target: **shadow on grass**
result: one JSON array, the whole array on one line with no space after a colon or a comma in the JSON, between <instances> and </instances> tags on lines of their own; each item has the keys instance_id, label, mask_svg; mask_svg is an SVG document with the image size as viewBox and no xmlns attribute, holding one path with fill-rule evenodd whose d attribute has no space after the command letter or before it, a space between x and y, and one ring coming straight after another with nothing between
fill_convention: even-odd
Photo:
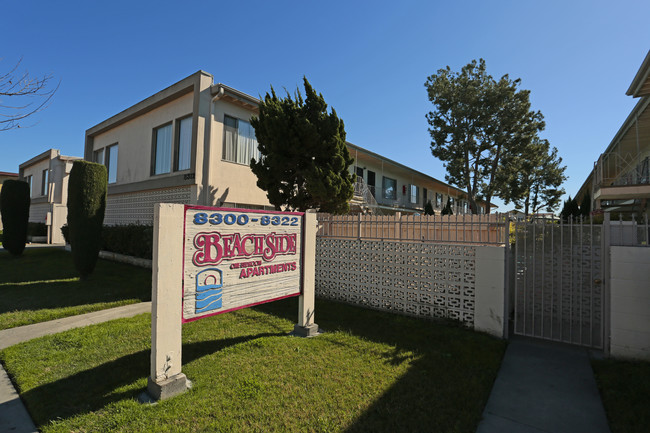
<instances>
[{"instance_id":1,"label":"shadow on grass","mask_svg":"<svg viewBox=\"0 0 650 433\"><path fill-rule=\"evenodd\" d=\"M0 314L15 311L61 308L98 303L119 301L127 299L137 299L147 302L151 297L151 271L149 270L99 259L95 270L88 280L80 281L74 268L70 253L58 248L45 248L31 249L26 250L23 256L16 258L7 254L0 257Z\"/></svg>"},{"instance_id":2,"label":"shadow on grass","mask_svg":"<svg viewBox=\"0 0 650 433\"><path fill-rule=\"evenodd\" d=\"M109 404L123 399L137 398L144 388L139 388L121 392L116 390L148 377L150 369L150 350L145 350L108 362L57 381L31 389L22 395L34 420L37 425L44 425L55 419L66 418L79 414L97 410ZM219 351L225 348L259 338L283 335L287 333L260 333L262 334L226 339L183 344L182 355L183 363L188 363L202 357ZM50 414L50 417L40 414Z\"/></svg>"},{"instance_id":3,"label":"shadow on grass","mask_svg":"<svg viewBox=\"0 0 650 433\"><path fill-rule=\"evenodd\" d=\"M324 331L342 331L370 341L387 344L390 348L380 355L387 364L396 365L411 360L410 369L346 429L346 433L359 432L475 432L505 351L506 342L467 330L456 321L435 322L419 319L317 299L316 303L315 320ZM258 310L292 320L296 320L297 298L254 307Z\"/></svg>"}]
</instances>

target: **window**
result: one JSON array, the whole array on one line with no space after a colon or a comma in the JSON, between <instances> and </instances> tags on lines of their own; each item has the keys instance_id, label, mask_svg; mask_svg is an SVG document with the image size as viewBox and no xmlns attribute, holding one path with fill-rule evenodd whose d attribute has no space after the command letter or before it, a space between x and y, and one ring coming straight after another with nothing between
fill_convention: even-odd
<instances>
[{"instance_id":1,"label":"window","mask_svg":"<svg viewBox=\"0 0 650 433\"><path fill-rule=\"evenodd\" d=\"M436 193L435 196L435 200L436 200L435 204L437 208L441 208L443 205L443 194L441 193Z\"/></svg>"},{"instance_id":2,"label":"window","mask_svg":"<svg viewBox=\"0 0 650 433\"><path fill-rule=\"evenodd\" d=\"M101 164L104 164L104 148L97 150L94 153L94 162Z\"/></svg>"},{"instance_id":3,"label":"window","mask_svg":"<svg viewBox=\"0 0 650 433\"><path fill-rule=\"evenodd\" d=\"M463 201L462 204L463 211L466 215L468 213L469 209L469 203L467 201Z\"/></svg>"},{"instance_id":4,"label":"window","mask_svg":"<svg viewBox=\"0 0 650 433\"><path fill-rule=\"evenodd\" d=\"M224 126L225 134L223 148L223 160L249 165L252 157L259 161L261 156L258 147L257 138L256 140L254 129L248 122L234 118L229 116L225 116L224 121Z\"/></svg>"},{"instance_id":5,"label":"window","mask_svg":"<svg viewBox=\"0 0 650 433\"><path fill-rule=\"evenodd\" d=\"M177 171L190 169L191 151L192 127L192 116L178 120L176 124L177 128L175 147L175 165L174 170Z\"/></svg>"},{"instance_id":6,"label":"window","mask_svg":"<svg viewBox=\"0 0 650 433\"><path fill-rule=\"evenodd\" d=\"M29 188L29 196L31 197L33 196L32 189L32 176L30 175L26 177L25 180L28 184Z\"/></svg>"},{"instance_id":7,"label":"window","mask_svg":"<svg viewBox=\"0 0 650 433\"><path fill-rule=\"evenodd\" d=\"M117 179L118 152L118 145L114 144L106 148L106 155L105 157L108 174L108 183L115 183Z\"/></svg>"},{"instance_id":8,"label":"window","mask_svg":"<svg viewBox=\"0 0 650 433\"><path fill-rule=\"evenodd\" d=\"M117 180L118 152L118 144L114 144L109 146L99 149L94 152L94 162L105 165L107 169L108 177L108 183L115 183Z\"/></svg>"},{"instance_id":9,"label":"window","mask_svg":"<svg viewBox=\"0 0 650 433\"><path fill-rule=\"evenodd\" d=\"M48 181L48 177L49 169L44 169L42 172L41 192L41 196L46 196L48 193L49 185Z\"/></svg>"},{"instance_id":10,"label":"window","mask_svg":"<svg viewBox=\"0 0 650 433\"><path fill-rule=\"evenodd\" d=\"M152 157L153 161L152 166L152 174L155 175L171 172L172 131L172 123L168 124L154 129L153 140L153 153Z\"/></svg>"},{"instance_id":11,"label":"window","mask_svg":"<svg viewBox=\"0 0 650 433\"><path fill-rule=\"evenodd\" d=\"M418 200L418 186L414 185L410 185L410 203L415 204L417 204Z\"/></svg>"},{"instance_id":12,"label":"window","mask_svg":"<svg viewBox=\"0 0 650 433\"><path fill-rule=\"evenodd\" d=\"M382 186L383 194L383 198L386 199L396 200L397 192L397 188L396 180L391 178L383 177L383 182Z\"/></svg>"}]
</instances>

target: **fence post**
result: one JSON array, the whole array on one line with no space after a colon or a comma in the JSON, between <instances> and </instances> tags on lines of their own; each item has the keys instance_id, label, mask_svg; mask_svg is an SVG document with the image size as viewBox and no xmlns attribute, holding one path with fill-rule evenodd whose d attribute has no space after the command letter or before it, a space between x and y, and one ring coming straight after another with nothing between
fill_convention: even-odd
<instances>
[{"instance_id":1,"label":"fence post","mask_svg":"<svg viewBox=\"0 0 650 433\"><path fill-rule=\"evenodd\" d=\"M358 213L358 240L361 240L361 213Z\"/></svg>"},{"instance_id":2,"label":"fence post","mask_svg":"<svg viewBox=\"0 0 650 433\"><path fill-rule=\"evenodd\" d=\"M605 211L602 232L602 247L601 251L602 257L603 281L602 282L603 286L602 291L603 300L602 305L603 310L602 314L603 318L603 330L602 334L603 342L603 351L606 356L609 356L610 352L610 319L611 315L610 306L610 291L611 287L610 274L611 226L610 213Z\"/></svg>"}]
</instances>

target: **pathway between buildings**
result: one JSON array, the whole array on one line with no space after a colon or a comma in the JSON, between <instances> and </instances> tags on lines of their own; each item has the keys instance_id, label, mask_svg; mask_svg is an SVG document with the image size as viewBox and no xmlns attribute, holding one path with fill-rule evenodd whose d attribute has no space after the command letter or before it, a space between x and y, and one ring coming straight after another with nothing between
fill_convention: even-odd
<instances>
[{"instance_id":1,"label":"pathway between buildings","mask_svg":"<svg viewBox=\"0 0 650 433\"><path fill-rule=\"evenodd\" d=\"M478 428L476 433L539 433L543 432L556 433L611 433L590 363L587 349L557 343L514 337L510 341Z\"/></svg>"}]
</instances>

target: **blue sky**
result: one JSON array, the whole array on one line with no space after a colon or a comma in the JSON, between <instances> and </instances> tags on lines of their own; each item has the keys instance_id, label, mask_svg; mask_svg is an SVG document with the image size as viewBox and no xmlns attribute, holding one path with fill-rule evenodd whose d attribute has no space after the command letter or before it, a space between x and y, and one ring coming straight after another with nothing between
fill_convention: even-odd
<instances>
[{"instance_id":1,"label":"blue sky","mask_svg":"<svg viewBox=\"0 0 650 433\"><path fill-rule=\"evenodd\" d=\"M574 195L637 101L624 94L650 47L650 1L404 1L400 2L328 1L169 2L165 1L55 2L23 0L2 5L0 71L5 71L22 57L24 68L34 75L51 73L62 83L50 106L31 120L29 128L0 132L0 171L17 172L19 164L50 148L60 149L64 155L82 156L85 130L200 69L212 73L217 81L258 97L271 88L294 90L305 75L345 122L348 141L443 180L444 166L431 155L425 114L432 108L423 85L429 75L448 65L456 71L473 59L485 58L489 74L523 79L521 87L530 90L533 109L543 112L547 127L541 135L557 148L567 167L566 193Z\"/></svg>"}]
</instances>

